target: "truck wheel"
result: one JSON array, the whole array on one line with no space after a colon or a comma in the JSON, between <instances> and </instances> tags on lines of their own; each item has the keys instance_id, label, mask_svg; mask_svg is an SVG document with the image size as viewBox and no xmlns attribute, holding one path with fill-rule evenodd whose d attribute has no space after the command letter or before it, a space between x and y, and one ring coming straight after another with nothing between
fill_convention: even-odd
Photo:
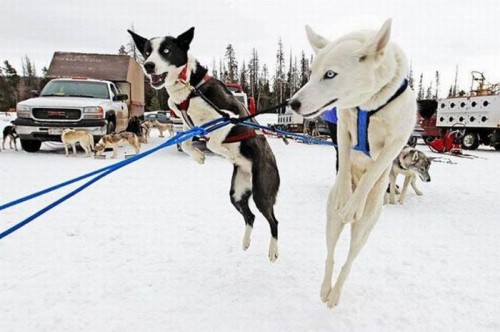
<instances>
[{"instance_id":1,"label":"truck wheel","mask_svg":"<svg viewBox=\"0 0 500 332\"><path fill-rule=\"evenodd\" d=\"M107 128L107 134L110 134L114 132L115 130L115 125L112 121L108 121Z\"/></svg>"},{"instance_id":2,"label":"truck wheel","mask_svg":"<svg viewBox=\"0 0 500 332\"><path fill-rule=\"evenodd\" d=\"M477 133L471 132L466 132L462 140L462 147L463 149L472 150L476 150L479 146L480 141L479 140L479 136Z\"/></svg>"},{"instance_id":3,"label":"truck wheel","mask_svg":"<svg viewBox=\"0 0 500 332\"><path fill-rule=\"evenodd\" d=\"M41 141L35 140L24 140L22 139L20 140L21 146L25 151L30 153L34 153L39 151L41 146Z\"/></svg>"},{"instance_id":4,"label":"truck wheel","mask_svg":"<svg viewBox=\"0 0 500 332\"><path fill-rule=\"evenodd\" d=\"M498 144L494 144L496 145L494 147L496 151L500 151L500 143L496 143Z\"/></svg>"}]
</instances>

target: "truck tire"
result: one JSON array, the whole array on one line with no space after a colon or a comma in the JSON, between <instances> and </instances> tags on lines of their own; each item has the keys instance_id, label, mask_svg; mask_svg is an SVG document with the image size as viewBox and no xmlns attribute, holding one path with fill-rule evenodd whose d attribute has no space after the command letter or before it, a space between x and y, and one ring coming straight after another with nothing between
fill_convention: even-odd
<instances>
[{"instance_id":1,"label":"truck tire","mask_svg":"<svg viewBox=\"0 0 500 332\"><path fill-rule=\"evenodd\" d=\"M106 133L109 134L114 133L115 129L115 125L114 122L110 121L108 121Z\"/></svg>"},{"instance_id":2,"label":"truck tire","mask_svg":"<svg viewBox=\"0 0 500 332\"><path fill-rule=\"evenodd\" d=\"M496 143L498 144L494 144L496 145L494 147L496 151L500 151L500 143Z\"/></svg>"},{"instance_id":3,"label":"truck tire","mask_svg":"<svg viewBox=\"0 0 500 332\"><path fill-rule=\"evenodd\" d=\"M39 151L41 146L41 141L37 140L24 140L22 139L20 140L21 146L25 151L30 153L34 153Z\"/></svg>"},{"instance_id":4,"label":"truck tire","mask_svg":"<svg viewBox=\"0 0 500 332\"><path fill-rule=\"evenodd\" d=\"M462 148L468 150L475 150L479 147L480 141L479 136L477 133L473 132L466 132L462 140Z\"/></svg>"}]
</instances>

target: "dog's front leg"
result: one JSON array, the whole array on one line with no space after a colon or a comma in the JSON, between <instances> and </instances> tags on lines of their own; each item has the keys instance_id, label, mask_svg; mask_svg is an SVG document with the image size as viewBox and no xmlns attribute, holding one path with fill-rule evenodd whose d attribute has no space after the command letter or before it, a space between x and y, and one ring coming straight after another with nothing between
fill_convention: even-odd
<instances>
[{"instance_id":1,"label":"dog's front leg","mask_svg":"<svg viewBox=\"0 0 500 332\"><path fill-rule=\"evenodd\" d=\"M344 207L349 198L352 194L352 185L351 162L350 158L351 154L351 150L352 140L350 135L342 121L339 121L337 134L339 155L339 170L336 181L334 185L332 198L330 201L333 205L335 209L340 209Z\"/></svg>"},{"instance_id":2,"label":"dog's front leg","mask_svg":"<svg viewBox=\"0 0 500 332\"><path fill-rule=\"evenodd\" d=\"M390 167L392 162L401 150L401 146L394 144L389 144L397 139L388 138L384 148L377 158L362 176L356 188L346 204L342 209L341 214L346 222L352 222L360 219L363 215L368 195L376 183L385 171ZM386 188L387 186L388 178L386 182Z\"/></svg>"},{"instance_id":3,"label":"dog's front leg","mask_svg":"<svg viewBox=\"0 0 500 332\"><path fill-rule=\"evenodd\" d=\"M182 147L182 151L189 155L192 158L198 163L200 164L204 164L205 160L205 154L200 150L192 145L192 141L190 138L189 140L182 142L181 147ZM185 125L183 127L184 130L189 130L189 126Z\"/></svg>"},{"instance_id":4,"label":"dog's front leg","mask_svg":"<svg viewBox=\"0 0 500 332\"><path fill-rule=\"evenodd\" d=\"M389 185L389 203L391 204L395 204L396 188L396 181L397 175L395 172L391 171L389 177L390 180Z\"/></svg>"},{"instance_id":5,"label":"dog's front leg","mask_svg":"<svg viewBox=\"0 0 500 332\"><path fill-rule=\"evenodd\" d=\"M236 157L232 151L225 146L224 146L223 142L226 138L230 131L232 127L231 125L224 127L215 132L210 135L210 139L207 143L207 148L211 150L211 151L220 155L227 159L232 163L236 163Z\"/></svg>"}]
</instances>

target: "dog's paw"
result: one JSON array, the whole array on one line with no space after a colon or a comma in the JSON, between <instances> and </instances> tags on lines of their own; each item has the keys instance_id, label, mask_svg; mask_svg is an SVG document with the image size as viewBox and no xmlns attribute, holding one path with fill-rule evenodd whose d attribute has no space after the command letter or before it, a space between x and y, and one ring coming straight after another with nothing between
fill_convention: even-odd
<instances>
[{"instance_id":1,"label":"dog's paw","mask_svg":"<svg viewBox=\"0 0 500 332\"><path fill-rule=\"evenodd\" d=\"M274 237L273 239L272 237L269 249L269 253L268 255L271 262L275 262L277 259L279 255L278 250L278 246L277 241Z\"/></svg>"},{"instance_id":2,"label":"dog's paw","mask_svg":"<svg viewBox=\"0 0 500 332\"><path fill-rule=\"evenodd\" d=\"M353 195L348 201L343 208L340 209L340 215L344 223L349 223L354 222L358 220L363 216L364 210L364 200L360 201L361 200L356 199L356 195Z\"/></svg>"},{"instance_id":3,"label":"dog's paw","mask_svg":"<svg viewBox=\"0 0 500 332\"><path fill-rule=\"evenodd\" d=\"M251 233L254 227L247 225L245 231L244 237L242 243L243 250L245 251L249 248L251 240Z\"/></svg>"},{"instance_id":4,"label":"dog's paw","mask_svg":"<svg viewBox=\"0 0 500 332\"><path fill-rule=\"evenodd\" d=\"M323 283L321 287L320 296L323 303L326 303L328 300L332 289L331 287L331 283L329 282L327 283Z\"/></svg>"},{"instance_id":5,"label":"dog's paw","mask_svg":"<svg viewBox=\"0 0 500 332\"><path fill-rule=\"evenodd\" d=\"M334 287L334 289L329 293L327 304L328 308L333 308L337 306L339 302L340 298L340 290Z\"/></svg>"},{"instance_id":6,"label":"dog's paw","mask_svg":"<svg viewBox=\"0 0 500 332\"><path fill-rule=\"evenodd\" d=\"M192 158L199 164L204 164L205 160L205 154L202 152L198 150L194 150L191 155Z\"/></svg>"}]
</instances>

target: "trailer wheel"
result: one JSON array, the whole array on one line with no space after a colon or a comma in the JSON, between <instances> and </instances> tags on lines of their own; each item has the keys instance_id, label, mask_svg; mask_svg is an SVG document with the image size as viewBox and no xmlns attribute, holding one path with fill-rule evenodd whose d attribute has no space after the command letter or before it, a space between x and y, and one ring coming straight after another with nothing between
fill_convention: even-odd
<instances>
[{"instance_id":1,"label":"trailer wheel","mask_svg":"<svg viewBox=\"0 0 500 332\"><path fill-rule=\"evenodd\" d=\"M473 132L466 132L462 139L462 148L468 150L476 150L479 146L480 142L478 133Z\"/></svg>"},{"instance_id":2,"label":"trailer wheel","mask_svg":"<svg viewBox=\"0 0 500 332\"><path fill-rule=\"evenodd\" d=\"M37 140L28 140L22 139L20 140L21 146L25 151L30 153L34 153L39 151L41 146L41 141Z\"/></svg>"},{"instance_id":3,"label":"trailer wheel","mask_svg":"<svg viewBox=\"0 0 500 332\"><path fill-rule=\"evenodd\" d=\"M414 148L417 144L417 140L418 140L417 136L410 136L410 137L407 142L408 145Z\"/></svg>"}]
</instances>

